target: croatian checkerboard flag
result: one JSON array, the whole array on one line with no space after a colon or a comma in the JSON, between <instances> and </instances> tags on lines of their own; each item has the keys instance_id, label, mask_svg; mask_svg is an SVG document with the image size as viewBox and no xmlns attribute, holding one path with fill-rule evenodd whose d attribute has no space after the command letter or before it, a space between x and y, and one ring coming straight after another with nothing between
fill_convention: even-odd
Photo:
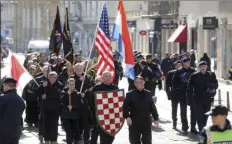
<instances>
[{"instance_id":1,"label":"croatian checkerboard flag","mask_svg":"<svg viewBox=\"0 0 232 144\"><path fill-rule=\"evenodd\" d=\"M9 56L10 56L11 60L11 77L12 77L17 80L17 92L21 97L22 95L22 93L24 88L33 78L30 74L24 67L25 66L22 66L16 57L12 52Z\"/></svg>"},{"instance_id":2,"label":"croatian checkerboard flag","mask_svg":"<svg viewBox=\"0 0 232 144\"><path fill-rule=\"evenodd\" d=\"M133 54L132 47L129 34L126 17L124 9L123 2L120 0L118 6L118 10L114 27L112 35L112 38L118 40L118 44L119 52L120 53L122 57L123 63L122 63L124 71L124 75L133 80L134 80L135 76L134 71L134 66L135 64Z\"/></svg>"}]
</instances>

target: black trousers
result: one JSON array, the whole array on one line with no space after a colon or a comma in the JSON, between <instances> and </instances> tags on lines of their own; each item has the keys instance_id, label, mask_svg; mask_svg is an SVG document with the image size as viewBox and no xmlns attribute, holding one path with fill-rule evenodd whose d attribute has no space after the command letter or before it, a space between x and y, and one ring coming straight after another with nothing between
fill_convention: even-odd
<instances>
[{"instance_id":1,"label":"black trousers","mask_svg":"<svg viewBox=\"0 0 232 144\"><path fill-rule=\"evenodd\" d=\"M38 124L38 114L37 101L33 102L34 101L26 101L26 122L29 124Z\"/></svg>"},{"instance_id":2,"label":"black trousers","mask_svg":"<svg viewBox=\"0 0 232 144\"><path fill-rule=\"evenodd\" d=\"M141 127L142 128L135 126L129 126L129 140L131 144L152 144L151 128L147 128Z\"/></svg>"},{"instance_id":3,"label":"black trousers","mask_svg":"<svg viewBox=\"0 0 232 144\"><path fill-rule=\"evenodd\" d=\"M77 120L66 119L63 119L63 126L66 133L66 140L67 144L72 144L74 140L75 142L78 141L79 137L80 137L79 128L79 122L78 118Z\"/></svg>"},{"instance_id":4,"label":"black trousers","mask_svg":"<svg viewBox=\"0 0 232 144\"><path fill-rule=\"evenodd\" d=\"M208 116L204 114L209 111L210 111L211 106L211 102L209 99L208 103L202 102L195 102L196 117L199 130L200 131L204 130L203 129L207 124Z\"/></svg>"},{"instance_id":5,"label":"black trousers","mask_svg":"<svg viewBox=\"0 0 232 144\"><path fill-rule=\"evenodd\" d=\"M80 134L81 136L83 133L84 141L85 142L89 141L90 137L90 130L89 123L89 119L90 115L89 117L89 112L88 108L83 108L82 111L82 113L80 113L80 119L79 124L80 130Z\"/></svg>"},{"instance_id":6,"label":"black trousers","mask_svg":"<svg viewBox=\"0 0 232 144\"><path fill-rule=\"evenodd\" d=\"M91 144L97 144L98 137L100 134L100 144L113 144L113 142L115 138L115 137L109 135L103 131L100 127L101 126L96 125L98 126L94 125L91 137Z\"/></svg>"},{"instance_id":7,"label":"black trousers","mask_svg":"<svg viewBox=\"0 0 232 144\"><path fill-rule=\"evenodd\" d=\"M196 110L195 105L196 104L192 103L190 105L190 119L191 129L195 129L196 127L196 121L197 123L196 116Z\"/></svg>"},{"instance_id":8,"label":"black trousers","mask_svg":"<svg viewBox=\"0 0 232 144\"><path fill-rule=\"evenodd\" d=\"M188 126L187 113L187 104L185 100L173 99L172 100L172 115L173 123L176 123L177 121L177 112L179 102L180 104L180 111L182 126L182 130L188 130Z\"/></svg>"},{"instance_id":9,"label":"black trousers","mask_svg":"<svg viewBox=\"0 0 232 144\"><path fill-rule=\"evenodd\" d=\"M44 134L43 132L44 136L44 140L47 141L57 141L58 133L58 123L60 111L58 110L56 111L44 111L43 114L44 119L43 124Z\"/></svg>"},{"instance_id":10,"label":"black trousers","mask_svg":"<svg viewBox=\"0 0 232 144\"><path fill-rule=\"evenodd\" d=\"M41 113L39 117L39 135L44 137L44 117L42 113Z\"/></svg>"},{"instance_id":11,"label":"black trousers","mask_svg":"<svg viewBox=\"0 0 232 144\"><path fill-rule=\"evenodd\" d=\"M19 144L19 142L20 136L8 137L4 136L0 136L0 144Z\"/></svg>"}]
</instances>

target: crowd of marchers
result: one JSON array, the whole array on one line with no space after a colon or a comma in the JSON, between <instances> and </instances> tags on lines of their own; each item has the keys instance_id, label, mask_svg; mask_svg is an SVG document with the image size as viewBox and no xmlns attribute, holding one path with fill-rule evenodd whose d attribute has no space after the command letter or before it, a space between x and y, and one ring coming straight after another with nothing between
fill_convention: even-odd
<instances>
[{"instance_id":1,"label":"crowd of marchers","mask_svg":"<svg viewBox=\"0 0 232 144\"><path fill-rule=\"evenodd\" d=\"M71 144L73 143L78 144L82 141L86 144L97 144L98 136L100 136L100 144L112 144L115 137L105 132L101 127L98 122L96 114L95 92L117 90L119 81L122 77L123 69L121 63L118 59L118 55L114 55L114 63L116 72L114 81L111 80L113 76L111 72L106 71L100 76L96 76L96 62L88 61L84 61L79 53L74 55L74 63L72 64L61 56L53 55L49 57L42 53L31 53L26 55L24 66L34 78L25 86L22 96L26 103L26 116L24 120L20 119L24 110L24 102L20 100L16 92L16 80L12 78L5 78L2 82L2 90L3 94L0 98L0 144L14 144L19 142L21 131L22 121L26 122L28 127L38 127L39 131L39 139L41 143L50 144L56 144L58 136L58 121L61 120L61 125L66 133L66 143ZM207 57L202 57L198 65L195 64L195 56L193 52L181 54L167 54L161 61L149 54L145 55L137 51L134 51L135 68L134 66L135 80L128 79L129 88L123 103L123 115L129 127L129 140L131 144L152 144L151 126L153 121L156 127L158 126L159 116L155 104L156 99L155 88L162 89L162 80L164 80L164 90L166 91L168 100L171 100L172 111L170 112L173 122L173 130L177 129L177 114L178 104L180 104L181 121L183 134L188 134L189 126L191 134L199 134L199 144L205 144L215 142L231 142L232 135L230 122L226 118L228 114L228 109L223 106L217 106L211 110L218 85L215 73L210 71ZM213 127L205 128L209 115L212 115ZM190 125L187 116L187 107L190 106ZM14 107L6 107L10 104L14 104ZM198 125L198 130L195 126Z\"/></svg>"}]
</instances>

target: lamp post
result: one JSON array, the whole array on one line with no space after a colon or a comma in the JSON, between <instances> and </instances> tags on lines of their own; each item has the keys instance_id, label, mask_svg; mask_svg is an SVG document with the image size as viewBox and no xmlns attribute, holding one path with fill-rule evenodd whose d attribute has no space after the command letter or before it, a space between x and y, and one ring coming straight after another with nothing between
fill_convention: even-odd
<instances>
[{"instance_id":1,"label":"lamp post","mask_svg":"<svg viewBox=\"0 0 232 144\"><path fill-rule=\"evenodd\" d=\"M131 37L133 44L133 49L136 50L136 42L135 44L136 39L135 34L134 36L135 32L135 27L131 27Z\"/></svg>"},{"instance_id":2,"label":"lamp post","mask_svg":"<svg viewBox=\"0 0 232 144\"><path fill-rule=\"evenodd\" d=\"M151 51L153 57L154 55L154 32L155 34L154 29L154 24L155 20L152 20L152 19L148 21L149 23L149 37L151 46L150 44L151 48Z\"/></svg>"},{"instance_id":3,"label":"lamp post","mask_svg":"<svg viewBox=\"0 0 232 144\"><path fill-rule=\"evenodd\" d=\"M224 70L228 69L227 64L227 22L228 24L227 18L221 18L222 23L223 27L222 34L222 43L223 49L222 47L223 59L223 67L222 71L223 70L222 74L224 75L222 75L225 79L226 77L226 71Z\"/></svg>"}]
</instances>

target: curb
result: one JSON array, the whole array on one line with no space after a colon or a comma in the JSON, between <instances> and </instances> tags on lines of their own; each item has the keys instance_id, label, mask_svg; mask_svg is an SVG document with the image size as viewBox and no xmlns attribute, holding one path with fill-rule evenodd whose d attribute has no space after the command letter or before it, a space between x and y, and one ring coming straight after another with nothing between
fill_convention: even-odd
<instances>
[{"instance_id":1,"label":"curb","mask_svg":"<svg viewBox=\"0 0 232 144\"><path fill-rule=\"evenodd\" d=\"M223 83L227 85L232 85L232 81L223 79L221 78L219 78L217 79L219 83Z\"/></svg>"}]
</instances>

